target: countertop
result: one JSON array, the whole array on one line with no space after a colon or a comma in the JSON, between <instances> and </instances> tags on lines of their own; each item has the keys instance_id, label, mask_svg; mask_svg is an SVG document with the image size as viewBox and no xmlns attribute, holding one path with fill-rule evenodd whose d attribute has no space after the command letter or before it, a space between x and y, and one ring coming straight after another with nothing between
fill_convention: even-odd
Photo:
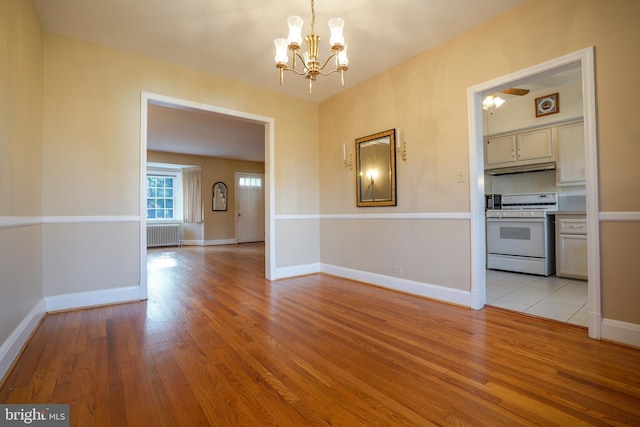
<instances>
[{"instance_id":1,"label":"countertop","mask_svg":"<svg viewBox=\"0 0 640 427\"><path fill-rule=\"evenodd\" d=\"M585 215L586 217L586 211L574 210L556 210L558 211L552 210L548 210L546 211L545 211L548 216L553 215Z\"/></svg>"}]
</instances>

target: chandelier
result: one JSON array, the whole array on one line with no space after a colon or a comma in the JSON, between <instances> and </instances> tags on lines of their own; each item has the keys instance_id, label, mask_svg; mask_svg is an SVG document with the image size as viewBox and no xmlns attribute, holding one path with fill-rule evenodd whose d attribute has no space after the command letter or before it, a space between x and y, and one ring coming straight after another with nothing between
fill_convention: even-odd
<instances>
[{"instance_id":1,"label":"chandelier","mask_svg":"<svg viewBox=\"0 0 640 427\"><path fill-rule=\"evenodd\" d=\"M302 56L298 52L301 47L302 39L302 29L303 21L300 17L292 16L287 19L289 30L288 38L279 38L274 40L276 51L275 59L276 65L280 72L280 85L284 85L284 71L292 71L296 74L304 77L309 80L309 94L312 95L312 85L319 75L326 76L336 72L341 72L342 87L344 84L344 71L348 70L347 45L344 40L343 32L344 20L340 18L333 18L328 22L331 32L330 42L332 54L322 63L318 58L318 49L322 37L315 34L315 15L314 0L311 0L311 12L312 16L311 31L305 38L307 50ZM330 61L335 58L335 67L329 71L324 71ZM288 67L288 51L291 51L292 59L292 67ZM301 67L296 69L296 56L302 63Z\"/></svg>"}]
</instances>

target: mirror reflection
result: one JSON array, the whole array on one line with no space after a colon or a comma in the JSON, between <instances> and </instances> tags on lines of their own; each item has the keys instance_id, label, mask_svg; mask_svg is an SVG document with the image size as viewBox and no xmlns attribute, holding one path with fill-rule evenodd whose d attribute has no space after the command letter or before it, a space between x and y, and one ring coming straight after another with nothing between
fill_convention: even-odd
<instances>
[{"instance_id":1,"label":"mirror reflection","mask_svg":"<svg viewBox=\"0 0 640 427\"><path fill-rule=\"evenodd\" d=\"M222 182L216 182L213 187L213 192L212 211L227 211L227 189L226 185Z\"/></svg>"},{"instance_id":2,"label":"mirror reflection","mask_svg":"<svg viewBox=\"0 0 640 427\"><path fill-rule=\"evenodd\" d=\"M357 198L357 206L396 206L395 157L395 129L387 131L356 139L356 163L358 172L356 176Z\"/></svg>"}]
</instances>

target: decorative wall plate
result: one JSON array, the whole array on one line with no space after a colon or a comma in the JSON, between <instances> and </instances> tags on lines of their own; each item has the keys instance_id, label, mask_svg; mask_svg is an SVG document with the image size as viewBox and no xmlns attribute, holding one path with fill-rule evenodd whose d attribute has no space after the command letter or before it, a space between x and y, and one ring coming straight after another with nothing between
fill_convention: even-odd
<instances>
[{"instance_id":1,"label":"decorative wall plate","mask_svg":"<svg viewBox=\"0 0 640 427\"><path fill-rule=\"evenodd\" d=\"M552 94L537 98L535 100L536 117L538 117L556 113L559 113L559 93Z\"/></svg>"}]
</instances>

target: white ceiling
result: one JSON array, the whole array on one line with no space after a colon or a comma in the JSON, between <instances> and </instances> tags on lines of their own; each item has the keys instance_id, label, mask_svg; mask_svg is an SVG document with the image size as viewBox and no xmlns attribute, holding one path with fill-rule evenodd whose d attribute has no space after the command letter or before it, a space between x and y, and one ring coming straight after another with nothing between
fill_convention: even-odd
<instances>
[{"instance_id":1,"label":"white ceiling","mask_svg":"<svg viewBox=\"0 0 640 427\"><path fill-rule=\"evenodd\" d=\"M298 15L305 20L303 33L310 32L310 2L304 0L33 0L45 31L126 51L218 75L318 103L342 90L339 74L319 78L313 88L313 95L308 95L308 82L292 73L285 73L285 85L280 88L278 72L274 64L274 38L287 36L287 16ZM346 87L352 86L521 4L526 0L317 0L316 5L316 32L325 38L320 47L322 57L328 54L328 20L336 15L345 19L345 37L349 47L349 70L345 73ZM253 124L247 129L216 114L170 109L158 106L150 109L149 148L167 151L177 151L173 144L181 146L184 153L191 144L193 153L224 157L256 159L254 137L264 140L263 126ZM209 117L211 129L206 129L203 117Z\"/></svg>"},{"instance_id":2,"label":"white ceiling","mask_svg":"<svg viewBox=\"0 0 640 427\"><path fill-rule=\"evenodd\" d=\"M152 150L231 159L264 162L264 149L265 129L263 125L238 118L201 110L180 108L164 105L148 104L147 147Z\"/></svg>"}]
</instances>

